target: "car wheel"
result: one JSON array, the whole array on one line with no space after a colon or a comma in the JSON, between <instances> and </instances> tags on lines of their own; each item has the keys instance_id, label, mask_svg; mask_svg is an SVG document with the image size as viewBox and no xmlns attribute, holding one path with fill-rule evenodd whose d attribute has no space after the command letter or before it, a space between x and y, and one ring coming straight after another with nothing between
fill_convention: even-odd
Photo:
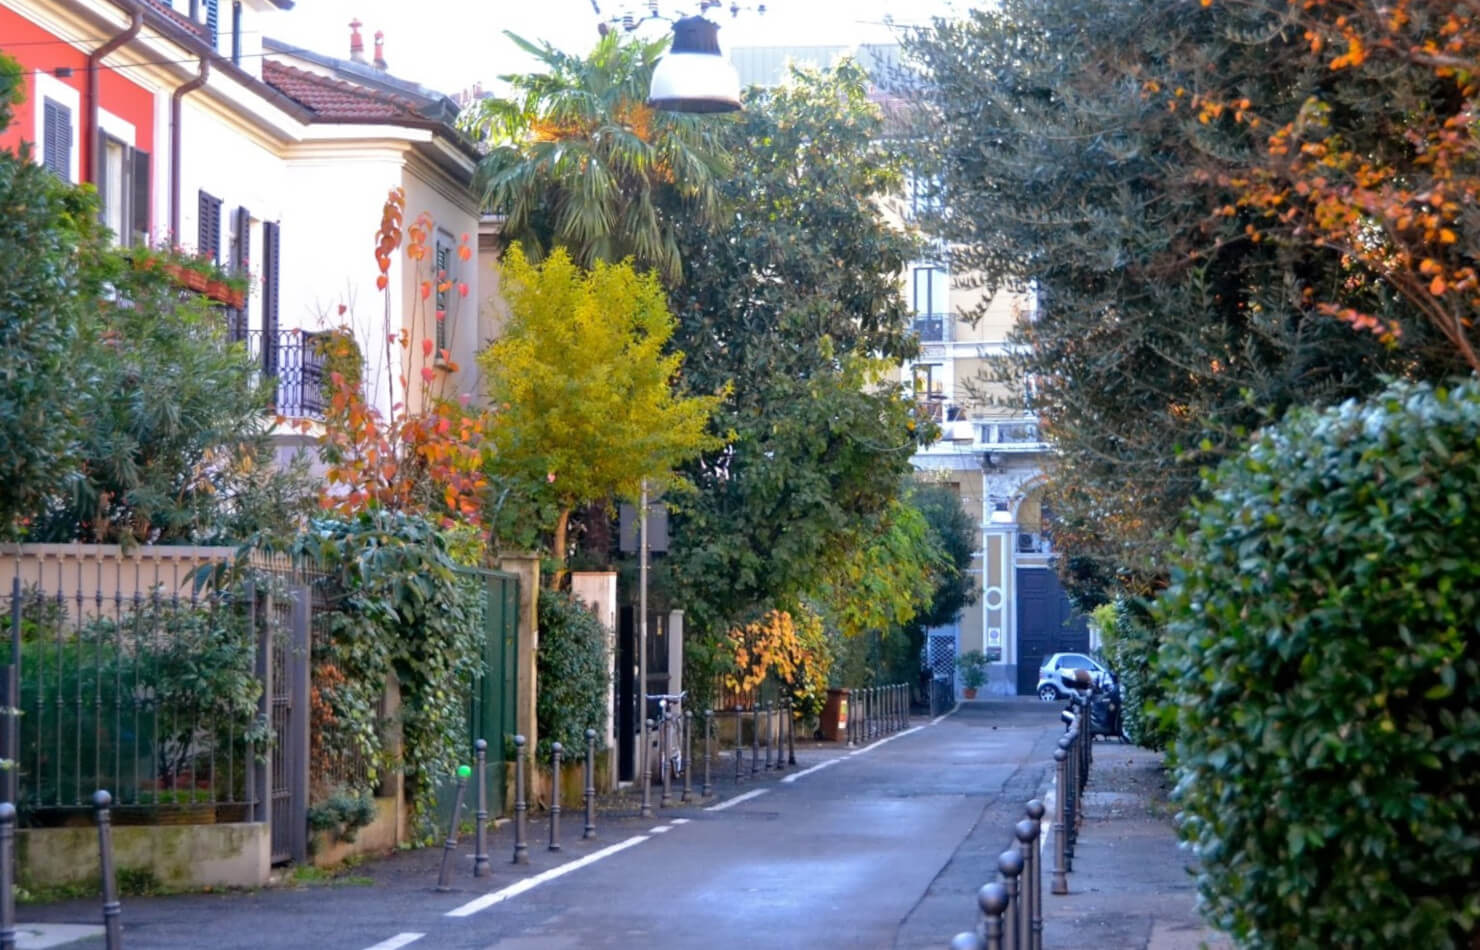
<instances>
[{"instance_id":1,"label":"car wheel","mask_svg":"<svg viewBox=\"0 0 1480 950\"><path fill-rule=\"evenodd\" d=\"M1045 684L1039 688L1038 695L1041 701L1046 702L1056 702L1060 698L1057 690L1051 684Z\"/></svg>"}]
</instances>

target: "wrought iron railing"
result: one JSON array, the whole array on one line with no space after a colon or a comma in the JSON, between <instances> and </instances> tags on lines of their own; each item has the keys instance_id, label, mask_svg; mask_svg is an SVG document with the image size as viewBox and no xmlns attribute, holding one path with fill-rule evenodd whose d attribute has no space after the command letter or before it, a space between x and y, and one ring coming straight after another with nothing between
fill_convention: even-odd
<instances>
[{"instance_id":1,"label":"wrought iron railing","mask_svg":"<svg viewBox=\"0 0 1480 950\"><path fill-rule=\"evenodd\" d=\"M277 380L272 409L277 414L291 418L322 419L327 402L324 392L325 376L324 361L317 342L324 334L298 329L267 332L262 330L234 331L232 337L245 343L249 354L266 376Z\"/></svg>"}]
</instances>

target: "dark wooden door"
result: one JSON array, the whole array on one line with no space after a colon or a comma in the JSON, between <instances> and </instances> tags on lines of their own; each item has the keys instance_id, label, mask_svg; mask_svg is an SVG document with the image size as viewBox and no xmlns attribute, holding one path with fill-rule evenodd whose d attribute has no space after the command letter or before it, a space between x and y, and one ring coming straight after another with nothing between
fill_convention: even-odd
<instances>
[{"instance_id":1,"label":"dark wooden door","mask_svg":"<svg viewBox=\"0 0 1480 950\"><path fill-rule=\"evenodd\" d=\"M1088 652L1088 628L1086 619L1073 610L1052 569L1044 568L1018 568L1016 572L1017 607L1017 690L1020 695L1032 695L1036 690L1038 670L1044 657L1056 652Z\"/></svg>"}]
</instances>

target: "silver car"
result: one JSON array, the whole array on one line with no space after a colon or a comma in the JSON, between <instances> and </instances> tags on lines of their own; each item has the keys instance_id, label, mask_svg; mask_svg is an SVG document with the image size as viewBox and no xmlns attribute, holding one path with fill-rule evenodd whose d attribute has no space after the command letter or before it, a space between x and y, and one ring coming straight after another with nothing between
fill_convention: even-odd
<instances>
[{"instance_id":1,"label":"silver car","mask_svg":"<svg viewBox=\"0 0 1480 950\"><path fill-rule=\"evenodd\" d=\"M1063 685L1059 671L1066 669L1087 669L1097 680L1109 677L1109 672L1104 665L1082 653L1062 652L1052 654L1046 657L1040 667L1036 692L1041 701L1052 702L1067 698L1069 690Z\"/></svg>"}]
</instances>

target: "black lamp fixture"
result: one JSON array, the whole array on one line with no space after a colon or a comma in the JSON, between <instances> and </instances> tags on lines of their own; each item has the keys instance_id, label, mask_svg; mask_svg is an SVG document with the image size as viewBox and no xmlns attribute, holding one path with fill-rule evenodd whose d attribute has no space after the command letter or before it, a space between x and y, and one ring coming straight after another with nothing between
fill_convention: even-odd
<instances>
[{"instance_id":1,"label":"black lamp fixture","mask_svg":"<svg viewBox=\"0 0 1480 950\"><path fill-rule=\"evenodd\" d=\"M741 108L738 72L721 53L718 42L718 24L701 16L689 16L676 21L673 26L673 41L669 51L658 63L652 76L648 104L657 109L688 113L715 113L736 111Z\"/></svg>"}]
</instances>

